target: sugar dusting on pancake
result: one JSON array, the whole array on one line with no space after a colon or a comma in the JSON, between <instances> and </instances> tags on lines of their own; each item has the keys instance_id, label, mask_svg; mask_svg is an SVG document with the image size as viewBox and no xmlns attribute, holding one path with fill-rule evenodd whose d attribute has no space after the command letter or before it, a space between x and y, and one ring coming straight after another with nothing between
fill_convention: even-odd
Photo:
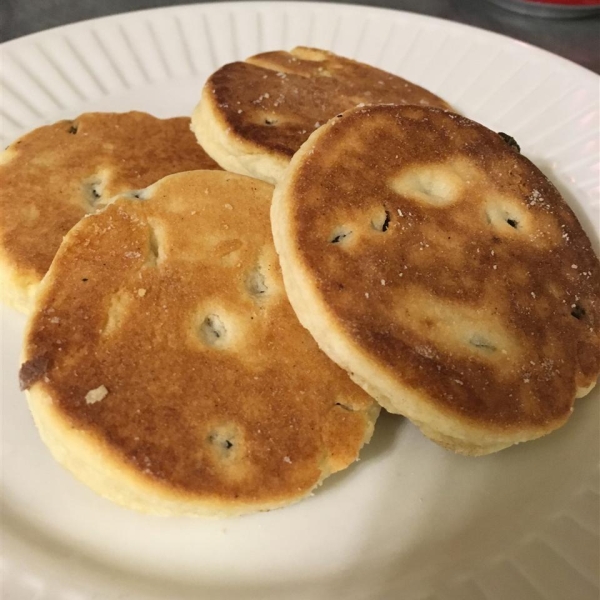
<instances>
[{"instance_id":1,"label":"sugar dusting on pancake","mask_svg":"<svg viewBox=\"0 0 600 600\"><path fill-rule=\"evenodd\" d=\"M135 197L129 195L118 198L102 212L83 220L67 235L40 289L26 337L21 373L31 409L43 439L57 459L97 492L123 505L150 513L228 515L280 507L306 496L328 475L350 465L372 433L379 406L326 357L298 322L286 297L270 232L269 211L272 187L259 181L219 171L197 171L167 177Z\"/></svg>"},{"instance_id":2,"label":"sugar dusting on pancake","mask_svg":"<svg viewBox=\"0 0 600 600\"><path fill-rule=\"evenodd\" d=\"M280 178L291 157L315 129L340 112L361 104L387 103L424 105L450 109L443 100L423 88L380 69L318 49L299 47L289 52L280 51L268 52L223 66L209 77L204 87L201 100L192 117L192 126L200 142L207 151L223 168L274 183Z\"/></svg>"},{"instance_id":3,"label":"sugar dusting on pancake","mask_svg":"<svg viewBox=\"0 0 600 600\"><path fill-rule=\"evenodd\" d=\"M589 392L600 372L600 268L590 242L570 208L547 178L501 136L463 117L433 108L381 106L350 110L313 134L299 151L275 193L272 214L273 231L289 298L302 323L309 329L322 348L387 409L407 415L432 439L461 453L483 454L546 434L564 423L571 413L575 398Z\"/></svg>"}]
</instances>

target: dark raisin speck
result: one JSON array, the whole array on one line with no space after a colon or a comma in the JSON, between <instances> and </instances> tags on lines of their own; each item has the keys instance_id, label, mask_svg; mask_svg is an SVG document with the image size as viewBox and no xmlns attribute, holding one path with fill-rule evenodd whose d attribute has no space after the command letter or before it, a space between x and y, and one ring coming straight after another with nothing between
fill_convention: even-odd
<instances>
[{"instance_id":1,"label":"dark raisin speck","mask_svg":"<svg viewBox=\"0 0 600 600\"><path fill-rule=\"evenodd\" d=\"M389 211L387 211L385 212L386 216L384 222L382 225L382 229L381 230L382 232L386 232L388 230L390 221L390 215Z\"/></svg>"},{"instance_id":2,"label":"dark raisin speck","mask_svg":"<svg viewBox=\"0 0 600 600\"><path fill-rule=\"evenodd\" d=\"M19 377L20 389L23 391L28 389L35 383L41 379L45 374L47 370L49 362L47 358L43 356L39 356L25 362L21 366L19 373Z\"/></svg>"},{"instance_id":3,"label":"dark raisin speck","mask_svg":"<svg viewBox=\"0 0 600 600\"><path fill-rule=\"evenodd\" d=\"M520 152L520 147L519 145L513 137L505 133L499 131L498 135L512 148L518 152Z\"/></svg>"}]
</instances>

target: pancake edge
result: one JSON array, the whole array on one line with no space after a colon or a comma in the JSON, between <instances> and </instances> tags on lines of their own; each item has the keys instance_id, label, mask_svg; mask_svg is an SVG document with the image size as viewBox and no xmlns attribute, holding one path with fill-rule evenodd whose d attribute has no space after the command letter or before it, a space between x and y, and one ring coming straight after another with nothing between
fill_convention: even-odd
<instances>
[{"instance_id":1,"label":"pancake edge","mask_svg":"<svg viewBox=\"0 0 600 600\"><path fill-rule=\"evenodd\" d=\"M1 248L0 250L0 302L3 308L10 308L27 315L31 312L40 283L40 279L30 272L20 271L14 267L14 264L4 256Z\"/></svg>"},{"instance_id":2,"label":"pancake edge","mask_svg":"<svg viewBox=\"0 0 600 600\"><path fill-rule=\"evenodd\" d=\"M281 179L289 162L288 158L282 154L271 152L259 145L251 142L236 134L219 108L211 87L211 78L209 78L202 91L201 98L192 114L191 121L191 129L201 146L209 156L225 170L258 179L274 185Z\"/></svg>"},{"instance_id":3,"label":"pancake edge","mask_svg":"<svg viewBox=\"0 0 600 600\"><path fill-rule=\"evenodd\" d=\"M299 251L294 242L294 228L288 191L292 186L304 158L310 154L318 140L337 124L338 117L334 117L314 132L293 157L284 175L275 187L271 209L271 222L274 241L279 258L285 287L288 298L300 322L311 334L323 352L348 373L351 378L389 412L405 416L415 424L424 435L445 448L460 454L471 456L481 456L493 453L517 444L539 438L561 427L570 418L570 413L543 426L505 428L491 426L458 416L454 411L442 409L420 393L410 391L397 382L388 371L380 366L337 325L336 319L320 296ZM587 395L595 385L594 381L590 387L576 390L574 399ZM361 109L353 108L348 113Z\"/></svg>"},{"instance_id":4,"label":"pancake edge","mask_svg":"<svg viewBox=\"0 0 600 600\"><path fill-rule=\"evenodd\" d=\"M122 507L150 515L163 516L218 518L241 516L245 514L276 509L295 503L310 495L314 488L291 500L246 504L198 498L153 481L122 461L91 434L75 427L65 419L55 407L50 395L35 386L26 393L30 411L41 438L55 460L78 480L102 497ZM324 474L315 487L321 484L324 478Z\"/></svg>"},{"instance_id":5,"label":"pancake edge","mask_svg":"<svg viewBox=\"0 0 600 600\"><path fill-rule=\"evenodd\" d=\"M122 507L150 515L165 517L186 517L219 518L236 517L253 513L270 511L292 505L312 495L327 477L358 462L362 451L372 438L380 408L375 402L362 412L365 420L364 436L356 451L355 459L342 466L326 461L319 464L320 476L314 485L296 496L252 503L241 501L225 501L217 497L212 499L177 489L143 475L138 468L128 464L100 438L91 431L76 426L60 409L40 382L35 382L25 393L29 409L40 437L55 460L78 480L100 496ZM20 366L30 359L27 343L36 312L35 305L42 301L53 276L54 260L48 271L36 288L37 292L23 335L24 342L20 358ZM84 217L66 234L65 239L85 223ZM118 194L109 200L105 208L122 198L124 194ZM55 261L65 250L64 240L55 256ZM208 170L209 173L218 172L226 176L231 174L225 172ZM178 177L180 172L162 178ZM151 189L157 182L145 189Z\"/></svg>"}]
</instances>

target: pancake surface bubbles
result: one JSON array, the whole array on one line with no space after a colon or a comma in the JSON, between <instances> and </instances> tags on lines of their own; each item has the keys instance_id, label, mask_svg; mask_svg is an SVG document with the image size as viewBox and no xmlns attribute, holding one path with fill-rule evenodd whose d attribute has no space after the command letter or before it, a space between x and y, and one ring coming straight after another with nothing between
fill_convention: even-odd
<instances>
[{"instance_id":1,"label":"pancake surface bubbles","mask_svg":"<svg viewBox=\"0 0 600 600\"><path fill-rule=\"evenodd\" d=\"M29 312L38 284L48 269L64 235L83 217L94 212L114 195L132 189L145 187L169 174L196 169L219 169L218 165L199 146L189 128L189 118L160 119L141 112L123 113L86 113L71 121L63 121L36 129L17 140L0 156L0 214L0 300L23 312Z\"/></svg>"},{"instance_id":2,"label":"pancake surface bubbles","mask_svg":"<svg viewBox=\"0 0 600 600\"><path fill-rule=\"evenodd\" d=\"M158 514L231 515L280 507L302 498L331 473L350 465L372 433L379 406L324 355L298 322L286 297L270 232L269 213L272 187L262 182L220 171L196 171L169 176L137 195L120 196L103 211L80 222L68 234L42 284L26 338L21 377L40 434L58 461L100 494L127 507Z\"/></svg>"},{"instance_id":3,"label":"pancake surface bubbles","mask_svg":"<svg viewBox=\"0 0 600 600\"><path fill-rule=\"evenodd\" d=\"M280 51L267 52L224 66L211 75L204 86L201 99L192 117L192 126L200 142L209 154L224 168L230 171L252 176L273 183L279 180L292 156L315 129L337 114L360 104L386 103L423 105L450 108L443 100L426 90L402 78L368 65L318 49L299 47L290 52Z\"/></svg>"},{"instance_id":4,"label":"pancake surface bubbles","mask_svg":"<svg viewBox=\"0 0 600 600\"><path fill-rule=\"evenodd\" d=\"M547 178L501 136L463 117L433 108L401 106L379 106L351 110L315 132L294 157L284 180L276 187L272 211L273 232L290 301L303 324L309 329L323 350L387 409L407 415L434 441L463 454L486 454L548 433L566 422L576 398L592 389L600 369L600 267L589 241L576 217Z\"/></svg>"}]
</instances>

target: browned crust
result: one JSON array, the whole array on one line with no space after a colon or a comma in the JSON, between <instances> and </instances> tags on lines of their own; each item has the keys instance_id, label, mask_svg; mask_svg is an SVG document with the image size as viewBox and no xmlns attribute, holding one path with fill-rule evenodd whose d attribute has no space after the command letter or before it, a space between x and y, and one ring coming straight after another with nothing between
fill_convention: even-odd
<instances>
[{"instance_id":1,"label":"browned crust","mask_svg":"<svg viewBox=\"0 0 600 600\"><path fill-rule=\"evenodd\" d=\"M19 373L19 382L21 391L27 390L33 385L42 379L45 375L49 365L49 361L47 357L40 355L38 355L33 358L23 363L20 368Z\"/></svg>"},{"instance_id":2,"label":"browned crust","mask_svg":"<svg viewBox=\"0 0 600 600\"><path fill-rule=\"evenodd\" d=\"M481 432L481 446L490 440L485 436L503 434L506 445L544 434L566 422L575 398L591 388L600 372L600 266L583 229L550 180L495 133L463 117L432 108L380 106L349 111L314 134L297 155L276 194L274 231L287 285L296 286L302 277L304 305L291 300L303 323L311 321L302 308L316 302L330 328L309 327L323 348L334 348L338 361L376 391L380 382L363 380L372 365L392 381L396 393L384 399L384 407L421 415L428 407L449 421ZM422 183L397 183L404 174L419 172L438 180L447 176L458 191L455 200L442 207L417 198L412 191ZM484 348L471 341L475 332L494 341L494 349ZM387 211L386 231L376 230L371 221ZM353 231L347 242L331 243L338 231ZM429 433L438 428L422 420Z\"/></svg>"},{"instance_id":3,"label":"browned crust","mask_svg":"<svg viewBox=\"0 0 600 600\"><path fill-rule=\"evenodd\" d=\"M65 239L43 283L25 342L24 365L42 357L48 362L43 378L32 385L30 397L49 397L53 420L77 429L97 450L98 460L115 463L162 494L186 500L189 506L207 504L239 512L278 506L306 495L322 478L354 461L362 444L370 437L377 411L371 399L319 350L313 340L297 321L285 295L271 238L268 216L272 187L261 182L223 172L198 171L170 176L150 188L141 201L121 198L102 212L80 222ZM215 347L205 341L202 326L206 315L218 314L228 332ZM87 393L104 385L107 394L95 402ZM257 283L248 278L260 267L263 278ZM264 282L268 291L255 293ZM98 489L115 500L110 491Z\"/></svg>"},{"instance_id":4,"label":"browned crust","mask_svg":"<svg viewBox=\"0 0 600 600\"><path fill-rule=\"evenodd\" d=\"M228 135L239 140L248 153L262 152L288 161L314 130L337 114L359 104L393 103L398 104L418 104L450 109L446 102L423 88L380 69L318 49L299 47L290 52L280 51L267 52L249 58L245 61L225 65L210 76L205 85L212 98L211 104L228 130Z\"/></svg>"},{"instance_id":5,"label":"browned crust","mask_svg":"<svg viewBox=\"0 0 600 600\"><path fill-rule=\"evenodd\" d=\"M182 117L163 120L141 112L122 113L86 113L71 121L62 121L34 130L13 143L8 149L0 168L0 214L0 268L8 273L4 276L15 286L37 285L49 267L64 235L84 216L94 211L94 206L123 191L145 187L167 174L194 169L219 169L218 165L204 152L189 129L190 119ZM101 192L101 198L95 198L92 185ZM10 295L6 289L4 295Z\"/></svg>"}]
</instances>

